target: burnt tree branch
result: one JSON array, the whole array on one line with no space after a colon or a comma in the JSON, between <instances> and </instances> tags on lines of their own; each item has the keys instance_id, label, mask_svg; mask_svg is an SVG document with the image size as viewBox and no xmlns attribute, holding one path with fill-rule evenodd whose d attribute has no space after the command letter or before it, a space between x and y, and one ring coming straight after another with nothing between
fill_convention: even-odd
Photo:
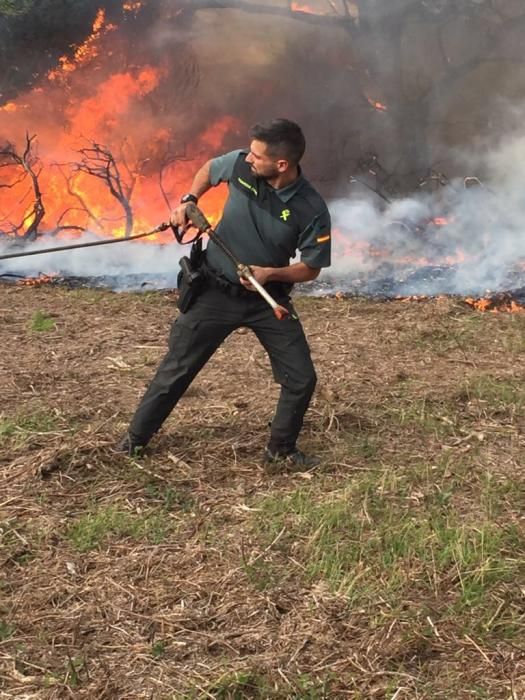
<instances>
[{"instance_id":1,"label":"burnt tree branch","mask_svg":"<svg viewBox=\"0 0 525 700\"><path fill-rule=\"evenodd\" d=\"M6 144L0 151L0 167L16 166L22 169L22 173L16 181L6 186L13 187L17 184L21 183L27 176L30 180L34 199L32 208L24 216L21 223L17 225L13 225L11 232L17 235L23 230L23 237L31 240L37 237L40 224L45 215L45 209L39 183L39 177L41 170L37 172L38 160L34 152L33 145L36 135L30 136L26 132L26 143L22 155L19 154L13 144Z\"/></svg>"},{"instance_id":2,"label":"burnt tree branch","mask_svg":"<svg viewBox=\"0 0 525 700\"><path fill-rule=\"evenodd\" d=\"M78 208L70 207L63 212L58 219L56 226L50 231L49 230L49 235L54 236L63 231L77 231L81 233L86 231L85 227L73 224L66 224L62 223L67 214L72 211L81 211L85 212L84 208Z\"/></svg>"},{"instance_id":3,"label":"burnt tree branch","mask_svg":"<svg viewBox=\"0 0 525 700\"><path fill-rule=\"evenodd\" d=\"M122 177L118 166L112 153L106 146L93 142L91 147L83 148L79 152L82 156L81 162L75 165L75 170L79 172L83 172L99 179L105 183L113 197L117 200L124 210L125 216L125 237L130 237L133 227L133 215L130 200L134 184L134 179L131 184L125 183Z\"/></svg>"},{"instance_id":4,"label":"burnt tree branch","mask_svg":"<svg viewBox=\"0 0 525 700\"><path fill-rule=\"evenodd\" d=\"M96 224L98 228L102 230L103 226L102 222L88 205L82 195L74 189L74 185L72 182L73 177L66 174L60 164L55 164L62 176L65 182L67 192L78 201L81 206L79 210L85 212L88 218L88 224L90 220Z\"/></svg>"}]
</instances>

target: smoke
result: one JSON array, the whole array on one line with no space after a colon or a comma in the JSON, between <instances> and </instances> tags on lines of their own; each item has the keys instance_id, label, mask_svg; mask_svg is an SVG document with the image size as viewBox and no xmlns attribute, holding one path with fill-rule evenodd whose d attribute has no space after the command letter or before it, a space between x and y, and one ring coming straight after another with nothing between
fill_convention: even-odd
<instances>
[{"instance_id":1,"label":"smoke","mask_svg":"<svg viewBox=\"0 0 525 700\"><path fill-rule=\"evenodd\" d=\"M178 260L186 251L175 242L162 245L129 241L102 246L42 254L0 261L0 274L9 277L38 277L42 275L53 275L70 278L75 277L90 281L93 286L104 286L118 291L154 288L175 288L179 269ZM57 240L47 237L43 238L23 248L20 252L38 251L57 246ZM73 243L88 243L101 240L90 234L86 234ZM12 246L2 245L0 249L0 254L14 254L17 250ZM68 245L70 241L64 241L62 245Z\"/></svg>"},{"instance_id":2,"label":"smoke","mask_svg":"<svg viewBox=\"0 0 525 700\"><path fill-rule=\"evenodd\" d=\"M525 272L520 262L525 259L525 237L522 230L525 217L525 199L522 192L525 179L525 134L518 130L502 139L498 146L482 154L464 152L462 161L477 169L472 173L483 173L483 179L473 175L458 179L432 193L422 193L388 202L362 192L330 203L334 229L334 264L324 277L333 289L353 289L390 295L405 294L480 294L522 286L525 282Z\"/></svg>"}]
</instances>

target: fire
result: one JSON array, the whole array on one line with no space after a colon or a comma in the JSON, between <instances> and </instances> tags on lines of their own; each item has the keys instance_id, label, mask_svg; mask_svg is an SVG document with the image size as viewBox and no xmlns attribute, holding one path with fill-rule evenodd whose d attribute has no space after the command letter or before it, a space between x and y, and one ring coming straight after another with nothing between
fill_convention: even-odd
<instances>
[{"instance_id":1,"label":"fire","mask_svg":"<svg viewBox=\"0 0 525 700\"><path fill-rule=\"evenodd\" d=\"M115 25L108 22L104 10L98 10L89 37L75 49L71 57L61 56L57 65L37 86L0 107L0 145L9 142L18 156L26 149L26 132L36 135L28 157L40 190L45 214L37 230L52 232L59 238L77 239L85 230L118 237L150 230L168 218L169 211L189 188L196 170L206 160L224 150L224 143L231 134L240 133L240 124L231 116L218 114L196 138L186 134L196 132L193 124L179 125L179 133L172 128L178 117L159 114L157 92L170 81L169 67L165 65L134 64L126 52L130 49ZM13 161L0 168L0 233L23 236L35 219L36 195L27 169ZM202 200L203 207L212 222L218 221L226 196L225 188L215 188ZM113 165L105 163L113 179L101 177L104 163L96 160L97 148L112 155ZM123 12L137 14L144 2L125 0ZM81 148L92 152L91 168L82 168ZM172 241L173 235L168 230L143 241ZM125 203L132 212L126 224ZM122 190L120 200L111 190Z\"/></svg>"},{"instance_id":2,"label":"fire","mask_svg":"<svg viewBox=\"0 0 525 700\"><path fill-rule=\"evenodd\" d=\"M525 307L512 297L512 293L507 292L494 295L491 297L486 297L477 299L470 297L465 298L465 303L478 311L496 313L500 312L509 313L521 313L525 312Z\"/></svg>"},{"instance_id":3,"label":"fire","mask_svg":"<svg viewBox=\"0 0 525 700\"><path fill-rule=\"evenodd\" d=\"M311 14L317 14L310 6L301 4L297 2L291 2L290 8L292 12L301 12Z\"/></svg>"},{"instance_id":4,"label":"fire","mask_svg":"<svg viewBox=\"0 0 525 700\"><path fill-rule=\"evenodd\" d=\"M139 12L143 5L143 2L140 0L129 0L123 4L123 9L128 12L136 13Z\"/></svg>"},{"instance_id":5,"label":"fire","mask_svg":"<svg viewBox=\"0 0 525 700\"><path fill-rule=\"evenodd\" d=\"M39 286L53 283L58 279L58 275L56 274L42 274L38 277L34 278L26 278L18 281L17 284L19 286Z\"/></svg>"},{"instance_id":6,"label":"fire","mask_svg":"<svg viewBox=\"0 0 525 700\"><path fill-rule=\"evenodd\" d=\"M105 17L105 10L99 9L92 26L92 32L88 39L77 48L72 59L65 56L59 57L59 67L48 72L48 79L52 81L57 80L64 74L70 73L76 70L79 66L88 62L96 58L99 52L98 42L102 34L116 29L116 26L112 24L106 24Z\"/></svg>"},{"instance_id":7,"label":"fire","mask_svg":"<svg viewBox=\"0 0 525 700\"><path fill-rule=\"evenodd\" d=\"M388 109L386 105L367 96L367 100L370 105L375 109L378 111L382 111L384 112L388 111Z\"/></svg>"}]
</instances>

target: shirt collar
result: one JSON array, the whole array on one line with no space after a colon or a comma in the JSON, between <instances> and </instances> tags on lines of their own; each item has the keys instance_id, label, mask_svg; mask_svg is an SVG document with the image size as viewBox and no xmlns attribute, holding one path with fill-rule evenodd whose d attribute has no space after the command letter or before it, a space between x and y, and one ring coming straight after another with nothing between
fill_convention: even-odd
<instances>
[{"instance_id":1,"label":"shirt collar","mask_svg":"<svg viewBox=\"0 0 525 700\"><path fill-rule=\"evenodd\" d=\"M279 197L283 203L287 203L296 193L303 185L305 180L303 176L301 167L298 165L298 177L295 181L288 185L280 189L273 190Z\"/></svg>"}]
</instances>

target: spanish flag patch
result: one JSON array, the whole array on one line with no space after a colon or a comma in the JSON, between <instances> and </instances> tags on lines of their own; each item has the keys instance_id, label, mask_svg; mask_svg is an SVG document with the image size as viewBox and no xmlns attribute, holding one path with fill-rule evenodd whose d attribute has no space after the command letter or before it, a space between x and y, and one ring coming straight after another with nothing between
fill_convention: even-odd
<instances>
[{"instance_id":1,"label":"spanish flag patch","mask_svg":"<svg viewBox=\"0 0 525 700\"><path fill-rule=\"evenodd\" d=\"M317 237L317 243L323 243L329 240L330 240L330 235L325 235L323 236Z\"/></svg>"}]
</instances>

